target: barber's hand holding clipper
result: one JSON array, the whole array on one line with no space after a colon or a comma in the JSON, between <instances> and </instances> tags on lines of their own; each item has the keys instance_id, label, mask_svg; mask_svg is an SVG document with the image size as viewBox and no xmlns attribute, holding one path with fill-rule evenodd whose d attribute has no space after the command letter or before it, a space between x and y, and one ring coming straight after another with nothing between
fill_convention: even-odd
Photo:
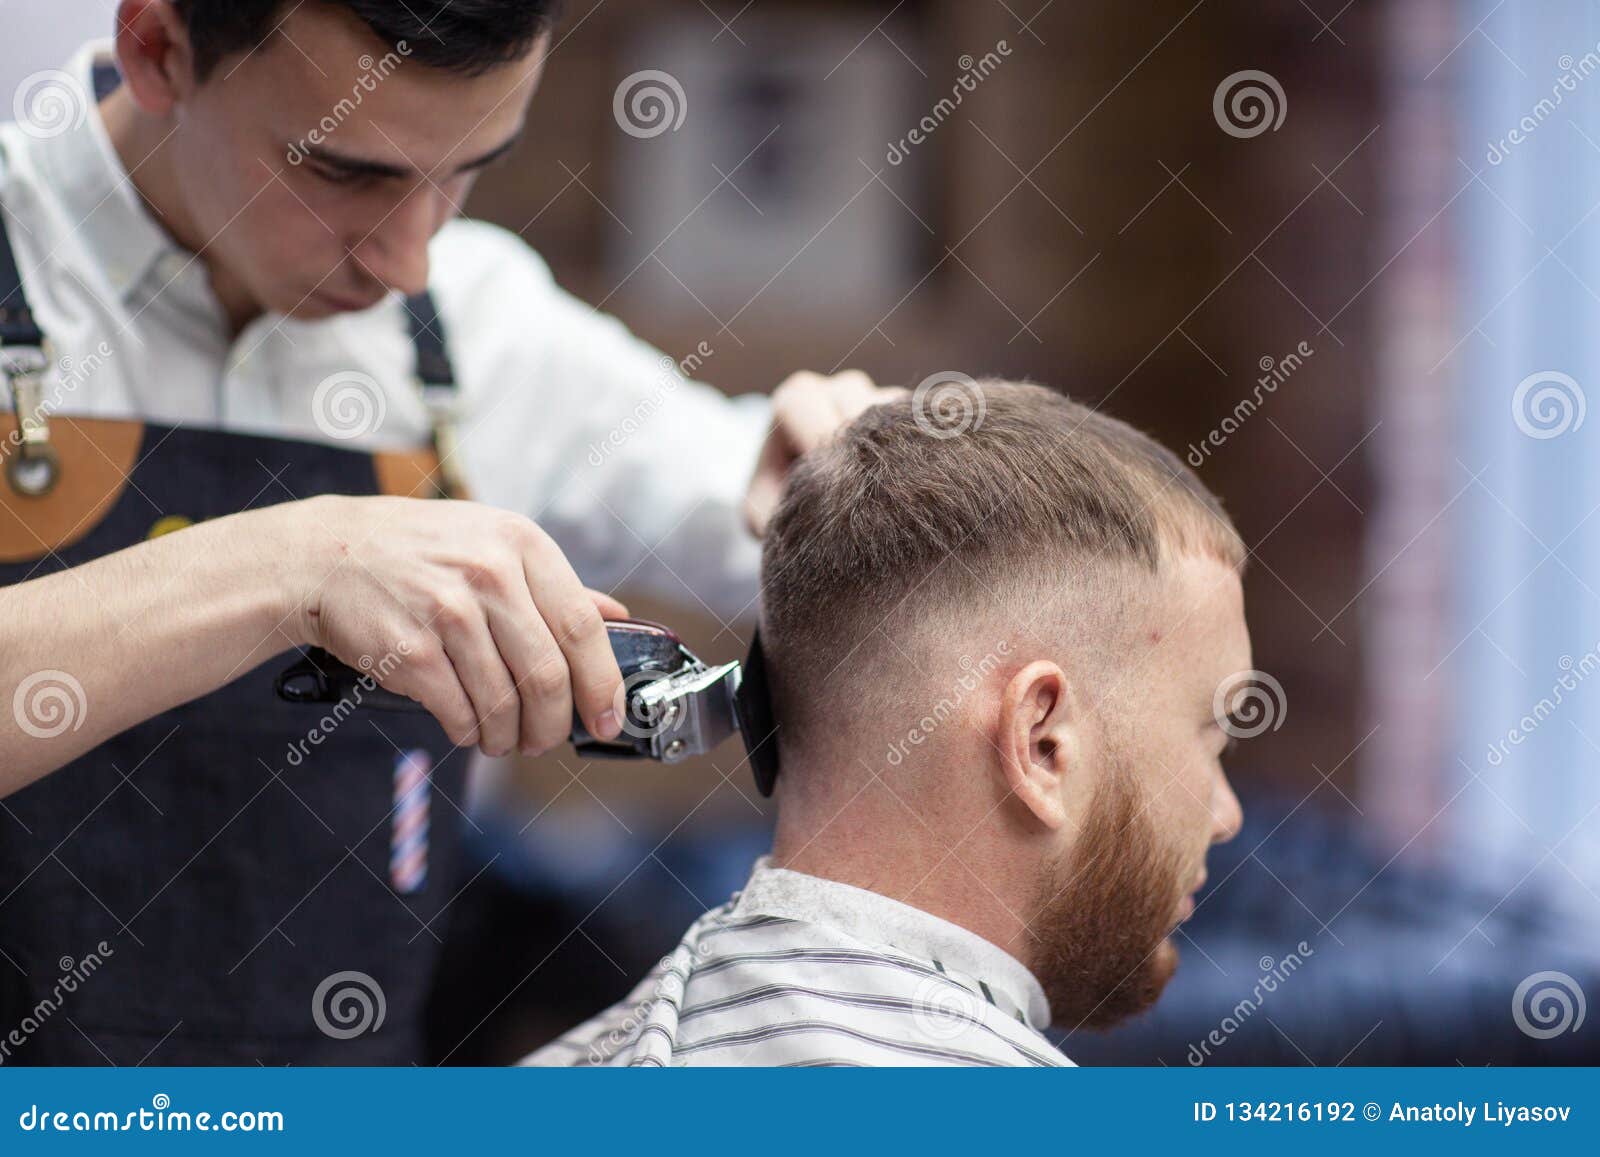
<instances>
[{"instance_id":1,"label":"barber's hand holding clipper","mask_svg":"<svg viewBox=\"0 0 1600 1157\"><path fill-rule=\"evenodd\" d=\"M617 600L585 587L555 542L528 518L474 503L382 497L352 498L325 496L286 508L285 547L305 555L292 588L301 592L294 609L296 642L323 647L352 666L384 665L383 688L415 699L438 719L454 744L474 744L490 755L545 752L567 741L575 709L593 735L610 740L621 731L615 709L622 678L602 621L628 614Z\"/></svg>"}]
</instances>

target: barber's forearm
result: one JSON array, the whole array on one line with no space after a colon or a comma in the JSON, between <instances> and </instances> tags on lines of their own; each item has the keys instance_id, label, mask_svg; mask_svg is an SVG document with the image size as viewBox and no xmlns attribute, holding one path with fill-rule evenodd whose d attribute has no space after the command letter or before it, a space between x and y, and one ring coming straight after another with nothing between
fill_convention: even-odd
<instances>
[{"instance_id":1,"label":"barber's forearm","mask_svg":"<svg viewBox=\"0 0 1600 1157\"><path fill-rule=\"evenodd\" d=\"M218 688L273 656L304 641L289 570L293 560L279 533L287 506L210 521L139 545L67 571L0 590L0 797L9 795L133 725Z\"/></svg>"}]
</instances>

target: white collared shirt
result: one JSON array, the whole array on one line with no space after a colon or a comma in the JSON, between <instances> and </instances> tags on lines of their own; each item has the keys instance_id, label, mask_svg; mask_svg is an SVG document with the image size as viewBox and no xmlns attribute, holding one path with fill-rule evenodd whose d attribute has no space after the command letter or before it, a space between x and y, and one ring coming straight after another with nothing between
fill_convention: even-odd
<instances>
[{"instance_id":1,"label":"white collared shirt","mask_svg":"<svg viewBox=\"0 0 1600 1157\"><path fill-rule=\"evenodd\" d=\"M448 340L461 405L457 459L477 500L532 516L555 539L588 585L607 590L622 582L728 618L754 615L760 547L744 530L740 509L771 414L765 397L730 399L712 387L686 380L672 360L556 286L547 267L518 237L485 223L458 220L446 225L431 243L431 284ZM67 67L67 115L49 124L0 124L0 204L35 318L51 339L59 369L46 389L46 414L119 418L319 441L368 451L428 446L432 426L414 378L415 359L401 299L395 295L369 310L313 323L263 315L232 339L202 262L176 245L151 216L125 173L91 98L91 68L110 48L91 43ZM303 498L290 477L276 481L262 470L264 498Z\"/></svg>"},{"instance_id":2,"label":"white collared shirt","mask_svg":"<svg viewBox=\"0 0 1600 1157\"><path fill-rule=\"evenodd\" d=\"M1051 1067L1073 1064L1041 1035L1051 1018L1043 989L1025 966L998 946L952 923L877 893L799 872L773 868L763 859L740 894L696 922L671 954L622 1002L522 1061L532 1066L817 1066L821 1065Z\"/></svg>"}]
</instances>

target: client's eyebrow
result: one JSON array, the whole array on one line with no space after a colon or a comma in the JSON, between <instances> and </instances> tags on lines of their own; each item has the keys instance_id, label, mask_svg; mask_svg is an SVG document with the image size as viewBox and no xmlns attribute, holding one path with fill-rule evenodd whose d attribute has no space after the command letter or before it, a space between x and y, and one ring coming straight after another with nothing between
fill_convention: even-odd
<instances>
[{"instance_id":1,"label":"client's eyebrow","mask_svg":"<svg viewBox=\"0 0 1600 1157\"><path fill-rule=\"evenodd\" d=\"M342 176L391 179L410 178L418 175L417 169L389 162L350 156L316 145L309 145L302 150L305 156L322 167L334 170ZM457 176L483 169L511 152L521 139L524 132L520 129L499 145L480 155L457 166L449 176Z\"/></svg>"}]
</instances>

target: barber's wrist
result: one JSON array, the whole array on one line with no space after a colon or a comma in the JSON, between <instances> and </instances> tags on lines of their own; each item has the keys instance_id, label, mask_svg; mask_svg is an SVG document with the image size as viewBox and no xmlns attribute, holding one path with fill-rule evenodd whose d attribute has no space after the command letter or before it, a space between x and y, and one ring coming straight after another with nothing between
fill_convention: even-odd
<instances>
[{"instance_id":1,"label":"barber's wrist","mask_svg":"<svg viewBox=\"0 0 1600 1157\"><path fill-rule=\"evenodd\" d=\"M317 645L320 637L316 623L317 596L336 562L330 559L331 539L323 529L329 498L317 497L284 503L242 515L230 531L244 539L244 548L237 551L235 557L251 560L252 574L246 584L260 591L265 601L263 612L268 630L274 633L284 649Z\"/></svg>"}]
</instances>

